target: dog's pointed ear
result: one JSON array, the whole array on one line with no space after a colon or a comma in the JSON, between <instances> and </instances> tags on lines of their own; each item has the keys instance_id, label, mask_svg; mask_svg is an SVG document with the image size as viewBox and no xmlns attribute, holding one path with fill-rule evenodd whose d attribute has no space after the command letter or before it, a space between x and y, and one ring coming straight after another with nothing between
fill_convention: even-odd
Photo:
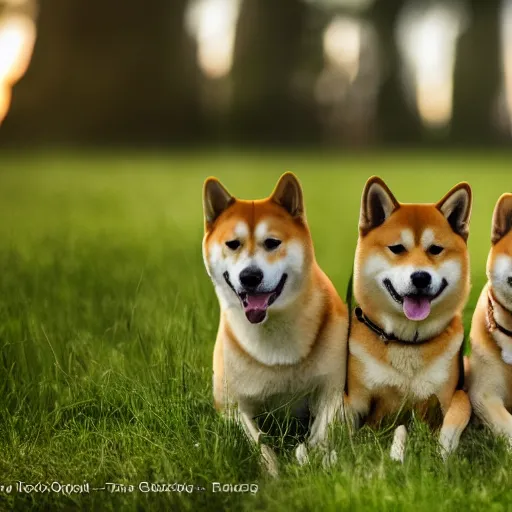
<instances>
[{"instance_id":1,"label":"dog's pointed ear","mask_svg":"<svg viewBox=\"0 0 512 512\"><path fill-rule=\"evenodd\" d=\"M296 176L292 172L287 172L282 175L270 197L272 201L280 205L294 217L299 217L304 215L304 204L302 188Z\"/></svg>"},{"instance_id":2,"label":"dog's pointed ear","mask_svg":"<svg viewBox=\"0 0 512 512\"><path fill-rule=\"evenodd\" d=\"M507 234L512 230L512 193L508 193L502 195L499 199L494 210L492 222L491 240L494 245L498 242Z\"/></svg>"},{"instance_id":3,"label":"dog's pointed ear","mask_svg":"<svg viewBox=\"0 0 512 512\"><path fill-rule=\"evenodd\" d=\"M401 206L388 187L381 178L373 175L367 182L363 191L361 205L359 224L360 235L364 236L373 229L383 224L388 217Z\"/></svg>"},{"instance_id":4,"label":"dog's pointed ear","mask_svg":"<svg viewBox=\"0 0 512 512\"><path fill-rule=\"evenodd\" d=\"M461 182L450 190L436 205L440 212L444 215L454 232L458 234L467 242L469 234L469 227L472 205L472 193L470 185L465 182Z\"/></svg>"},{"instance_id":5,"label":"dog's pointed ear","mask_svg":"<svg viewBox=\"0 0 512 512\"><path fill-rule=\"evenodd\" d=\"M232 204L235 202L235 199L217 179L212 177L206 179L203 188L203 209L206 228L210 227L219 216L223 212Z\"/></svg>"}]
</instances>

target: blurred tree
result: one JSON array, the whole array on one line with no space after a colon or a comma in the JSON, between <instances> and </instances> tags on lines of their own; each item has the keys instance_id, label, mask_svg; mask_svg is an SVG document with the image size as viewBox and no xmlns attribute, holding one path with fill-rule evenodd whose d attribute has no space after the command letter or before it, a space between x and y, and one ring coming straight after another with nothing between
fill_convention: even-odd
<instances>
[{"instance_id":1,"label":"blurred tree","mask_svg":"<svg viewBox=\"0 0 512 512\"><path fill-rule=\"evenodd\" d=\"M452 141L457 144L485 145L494 143L499 140L497 124L493 115L501 82L501 57L500 30L501 0L469 0L468 5L471 12L471 21L467 30L460 38L458 42L454 76L453 112L452 123Z\"/></svg>"},{"instance_id":2,"label":"blurred tree","mask_svg":"<svg viewBox=\"0 0 512 512\"><path fill-rule=\"evenodd\" d=\"M25 76L14 89L12 109L1 129L3 141L122 143L131 142L165 143L182 142L192 135L197 136L199 111L196 92L199 74L196 67L195 50L185 31L184 13L188 0L153 0L144 4L137 0L46 0L41 3L38 24L38 36L31 65Z\"/></svg>"},{"instance_id":3,"label":"blurred tree","mask_svg":"<svg viewBox=\"0 0 512 512\"><path fill-rule=\"evenodd\" d=\"M396 29L400 14L408 0L376 0L370 8L368 15L372 21L376 30L379 44L379 53L382 77L377 99L376 114L376 130L379 141L384 144L414 144L420 142L422 130L421 122L415 106L409 104L405 95L401 71L401 56L396 37Z\"/></svg>"},{"instance_id":4,"label":"blurred tree","mask_svg":"<svg viewBox=\"0 0 512 512\"><path fill-rule=\"evenodd\" d=\"M243 0L240 12L236 35L233 69L233 97L231 122L234 138L239 142L253 144L263 143L278 144L289 144L305 142L314 143L320 136L317 107L314 98L313 81L301 90L296 83L303 60L308 60L304 46L306 40L310 10L309 6L299 0ZM320 44L313 46L315 51L322 52Z\"/></svg>"},{"instance_id":5,"label":"blurred tree","mask_svg":"<svg viewBox=\"0 0 512 512\"><path fill-rule=\"evenodd\" d=\"M12 88L25 73L30 62L33 50L36 34L36 27L35 22L37 11L37 5L35 0L0 0L0 124L2 123L10 107L12 96Z\"/></svg>"}]
</instances>

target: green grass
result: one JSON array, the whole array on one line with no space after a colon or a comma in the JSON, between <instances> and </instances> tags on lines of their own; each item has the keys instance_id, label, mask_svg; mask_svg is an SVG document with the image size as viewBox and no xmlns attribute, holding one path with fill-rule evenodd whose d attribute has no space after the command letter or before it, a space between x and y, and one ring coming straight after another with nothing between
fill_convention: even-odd
<instances>
[{"instance_id":1,"label":"green grass","mask_svg":"<svg viewBox=\"0 0 512 512\"><path fill-rule=\"evenodd\" d=\"M434 437L421 423L412 431L405 465L393 464L387 456L392 434L364 429L351 438L341 431L338 440L339 463L327 473L315 459L309 467L298 468L289 452L281 455L282 477L276 482L260 473L257 454L236 428L224 423L213 410L211 395L211 358L218 320L217 298L203 268L201 253L202 222L201 185L206 176L216 174L234 194L246 198L266 196L283 170L294 170L303 182L308 216L319 261L344 297L356 240L360 192L369 174L381 174L401 201L436 201L456 182L466 179L474 186L475 198L470 243L474 283L467 318L483 283L492 209L499 195L510 188L510 165L507 156L402 154L334 156L314 154L238 155L66 155L40 154L21 157L10 154L0 159L0 484L50 482L87 483L100 488L104 483L179 482L206 488L189 493L95 492L74 495L0 492L0 509L85 509L108 510L366 510L507 510L512 500L511 458L502 440L493 439L484 429L473 425L464 433L459 452L445 465L438 459ZM259 484L257 494L212 493L212 482Z\"/></svg>"}]
</instances>

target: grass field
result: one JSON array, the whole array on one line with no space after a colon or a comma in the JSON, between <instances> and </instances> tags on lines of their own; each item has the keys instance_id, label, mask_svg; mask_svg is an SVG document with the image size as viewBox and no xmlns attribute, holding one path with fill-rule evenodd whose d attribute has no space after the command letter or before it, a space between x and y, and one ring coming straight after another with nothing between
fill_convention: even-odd
<instances>
[{"instance_id":1,"label":"grass field","mask_svg":"<svg viewBox=\"0 0 512 512\"><path fill-rule=\"evenodd\" d=\"M401 201L437 201L454 183L465 179L473 185L475 197L470 242L474 283L466 320L483 283L492 209L500 193L512 189L509 157L501 155L423 155L401 154L336 156L312 154L243 155L201 154L194 156L144 155L3 155L0 163L0 509L191 510L419 510L508 510L512 505L512 459L502 440L495 440L483 429L473 424L463 436L459 452L444 465L437 456L435 438L421 423L412 431L405 464L400 466L387 459L392 433L362 429L353 439L338 431L338 464L326 473L317 459L307 467L297 467L290 451L281 454L282 476L277 482L266 478L259 470L257 454L236 428L226 424L214 413L211 396L211 358L218 320L218 305L201 260L202 223L201 186L206 176L216 174L234 194L247 198L268 195L282 171L294 170L303 182L307 211L319 261L344 297L355 245L360 192L369 174L381 174ZM16 492L17 482L74 484L89 483L91 490L112 482L135 486L133 492L92 491L88 493ZM195 485L194 492L141 492L139 482L175 482ZM213 482L258 484L258 492L251 494L213 492Z\"/></svg>"}]
</instances>

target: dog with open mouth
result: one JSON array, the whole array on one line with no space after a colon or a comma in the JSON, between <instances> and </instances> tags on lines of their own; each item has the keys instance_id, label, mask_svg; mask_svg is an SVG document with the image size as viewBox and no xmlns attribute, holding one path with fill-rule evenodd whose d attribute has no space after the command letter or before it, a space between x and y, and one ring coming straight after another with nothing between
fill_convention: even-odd
<instances>
[{"instance_id":1,"label":"dog with open mouth","mask_svg":"<svg viewBox=\"0 0 512 512\"><path fill-rule=\"evenodd\" d=\"M220 322L214 350L214 399L216 408L239 421L251 441L261 444L261 459L270 474L276 475L278 471L277 457L269 446L261 443L261 430L255 416L287 407L300 418L306 416L311 420L308 441L299 445L295 451L300 463L308 461L308 448L321 447L329 461L336 455L328 449L328 428L341 413L346 372L348 311L328 278L317 264L305 213L302 189L293 173L286 173L280 179L270 197L262 200L243 200L235 198L214 178L206 179L203 191L205 227L203 254L206 269L214 285L220 306Z\"/></svg>"},{"instance_id":2,"label":"dog with open mouth","mask_svg":"<svg viewBox=\"0 0 512 512\"><path fill-rule=\"evenodd\" d=\"M425 415L435 402L440 406L443 418L440 436L442 455L446 456L455 449L471 415L471 409L468 397L460 387L462 372L461 360L464 332L461 315L470 290L470 272L467 242L472 201L471 189L466 182L453 187L437 204L400 204L379 177L371 177L363 190L354 271L354 296L358 306L354 311L350 335L345 409L348 418L357 425L363 420L374 425L408 410L414 410ZM396 429L391 452L392 458L403 461L407 431L403 424Z\"/></svg>"},{"instance_id":3,"label":"dog with open mouth","mask_svg":"<svg viewBox=\"0 0 512 512\"><path fill-rule=\"evenodd\" d=\"M466 360L466 366L469 394L475 414L498 435L505 436L512 442L512 367L512 193L501 195L495 207L492 220L491 239L491 247L487 262L487 274L488 280L482 291L473 315L471 330L471 354Z\"/></svg>"}]
</instances>

